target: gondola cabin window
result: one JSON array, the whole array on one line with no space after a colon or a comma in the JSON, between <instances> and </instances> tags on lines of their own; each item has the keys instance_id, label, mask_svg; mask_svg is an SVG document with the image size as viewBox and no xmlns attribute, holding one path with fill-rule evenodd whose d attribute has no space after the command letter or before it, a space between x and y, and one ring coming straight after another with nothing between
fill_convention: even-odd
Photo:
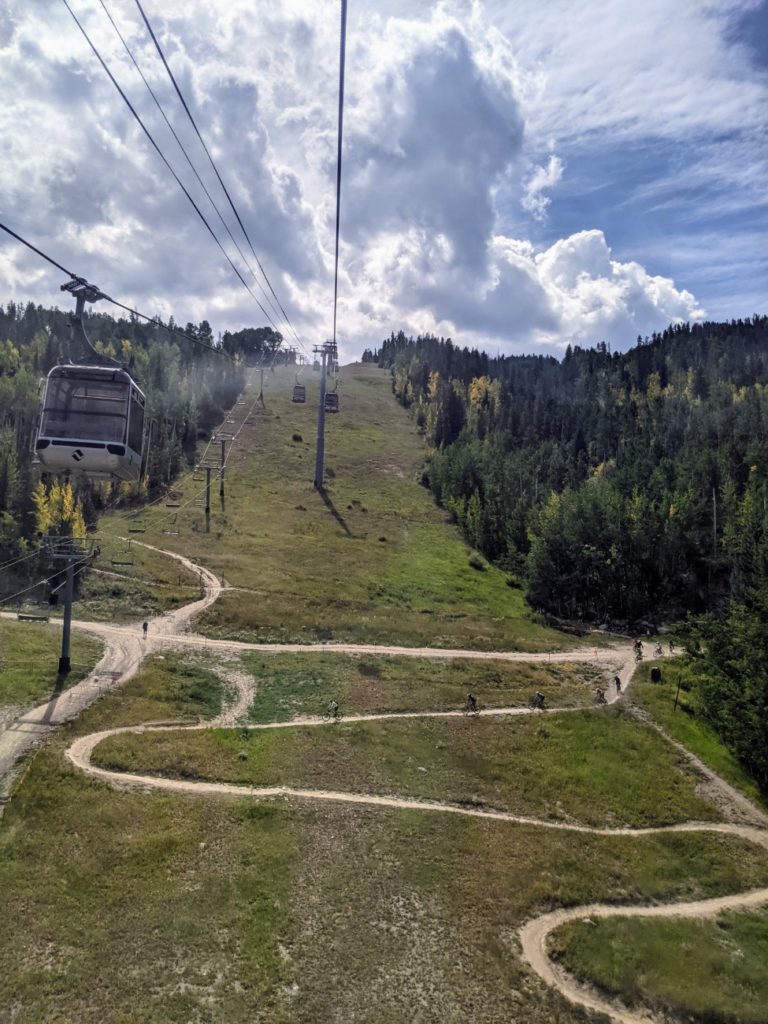
<instances>
[{"instance_id":1,"label":"gondola cabin window","mask_svg":"<svg viewBox=\"0 0 768 1024\"><path fill-rule=\"evenodd\" d=\"M126 439L130 393L130 385L126 381L81 377L60 377L49 380L43 413L42 433L46 436L67 439L88 439L96 441L124 443Z\"/></svg>"},{"instance_id":2,"label":"gondola cabin window","mask_svg":"<svg viewBox=\"0 0 768 1024\"><path fill-rule=\"evenodd\" d=\"M144 397L127 371L113 367L64 365L55 367L49 373L44 394L36 450L43 467L50 472L80 475L98 478L114 477L124 480L138 480L140 475L143 441Z\"/></svg>"}]
</instances>

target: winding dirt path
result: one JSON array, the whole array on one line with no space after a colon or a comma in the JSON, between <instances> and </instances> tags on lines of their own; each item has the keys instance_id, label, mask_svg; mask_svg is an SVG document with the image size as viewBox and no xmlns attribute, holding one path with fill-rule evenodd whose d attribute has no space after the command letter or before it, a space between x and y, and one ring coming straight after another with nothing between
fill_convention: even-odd
<instances>
[{"instance_id":1,"label":"winding dirt path","mask_svg":"<svg viewBox=\"0 0 768 1024\"><path fill-rule=\"evenodd\" d=\"M449 814L590 835L640 837L665 833L705 833L736 836L768 849L768 818L750 804L752 823L728 822L711 823L690 821L663 827L627 828L604 828L554 821L451 803L328 790L305 789L283 786L259 787L210 782L199 782L108 770L91 764L93 750L108 737L124 733L182 729L199 730L222 724L232 724L232 716L225 714L213 723L185 726L170 724L114 728L78 738L65 754L76 768L115 787L133 787L170 793L266 799L291 798ZM568 921L614 916L679 918L712 916L729 909L750 909L768 902L768 887L754 891L699 901L651 906L596 904L554 911L528 921L519 931L522 957L545 983L555 988L570 1002L605 1014L620 1024L648 1024L652 1018L609 1002L578 982L548 957L547 944L551 932ZM464 714L458 711L355 715L346 717L344 722L360 722L380 719L454 717ZM323 725L321 718L307 717L286 722L251 725L249 729L279 729ZM485 710L483 716L515 716L540 713L526 708L510 707ZM620 671L623 693L631 684L634 664L627 650ZM744 814L744 796L737 794L737 814ZM734 791L715 775L721 783L724 798ZM242 709L246 694L241 691L238 708ZM613 703L621 697L613 691L608 703ZM557 709L557 714L580 709ZM706 769L710 783L714 773Z\"/></svg>"},{"instance_id":2,"label":"winding dirt path","mask_svg":"<svg viewBox=\"0 0 768 1024\"><path fill-rule=\"evenodd\" d=\"M260 644L215 640L183 632L193 618L212 604L224 589L216 576L183 556L145 544L141 545L175 559L200 578L204 594L199 600L151 620L148 639L142 638L140 625L123 626L77 621L72 626L99 636L105 641L105 654L87 679L24 715L0 735L0 777L53 727L76 716L99 696L132 678L145 656L170 644L231 653L250 650L268 653L335 653L532 662L564 661L621 663L622 695L610 689L608 703L621 699L631 684L635 665L628 646L546 653L496 652L347 644ZM734 809L735 822L687 822L656 828L602 828L546 820L445 802L398 798L371 794L283 787L252 787L221 783L208 783L110 771L91 764L93 750L109 736L165 729L199 730L218 726L231 727L246 714L253 697L253 681L233 665L220 665L223 677L236 689L236 700L213 722L192 726L169 723L110 729L75 739L65 754L77 769L116 787L133 787L174 793L256 798L290 798L442 813L591 835L639 837L664 833L708 833L736 836L768 849L768 817L678 743L671 741L720 794L722 804ZM553 911L528 921L519 932L523 958L541 978L572 1003L603 1013L620 1024L649 1024L650 1017L611 1003L584 987L550 959L546 946L552 931L568 921L609 917L708 917L729 909L750 909L768 902L768 888L738 894L700 901L652 906L597 904ZM347 715L345 722L403 718L458 717L461 711ZM251 729L271 729L323 724L321 719L307 717L291 721L247 726ZM483 717L540 714L527 708L509 707L483 710ZM580 709L562 708L559 714Z\"/></svg>"},{"instance_id":3,"label":"winding dirt path","mask_svg":"<svg viewBox=\"0 0 768 1024\"><path fill-rule=\"evenodd\" d=\"M56 694L46 702L25 712L0 733L0 799L3 795L3 779L6 788L10 785L12 770L22 755L29 749L39 744L52 728L74 718L103 694L125 683L135 675L144 657L155 649L154 633L159 630L164 636L177 638L192 619L213 604L221 593L222 583L213 573L181 555L133 540L134 543L174 559L199 578L204 592L200 599L151 620L149 637L144 641L140 623L128 626L117 627L102 623L85 623L73 621L73 627L95 634L105 642L104 654L90 674L77 684ZM54 620L60 626L60 620Z\"/></svg>"}]
</instances>

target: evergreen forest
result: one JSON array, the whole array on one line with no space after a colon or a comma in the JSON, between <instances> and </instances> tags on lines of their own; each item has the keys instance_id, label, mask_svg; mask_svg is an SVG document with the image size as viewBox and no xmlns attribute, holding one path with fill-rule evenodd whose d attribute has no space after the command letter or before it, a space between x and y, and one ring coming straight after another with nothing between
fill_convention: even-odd
<instances>
[{"instance_id":1,"label":"evergreen forest","mask_svg":"<svg viewBox=\"0 0 768 1024\"><path fill-rule=\"evenodd\" d=\"M244 386L244 371L240 359L211 348L214 341L209 323L187 324L182 333L175 333L172 320L168 330L132 317L117 319L101 312L89 315L87 332L96 350L125 364L144 391L147 400L145 428L148 432L146 475L140 484L43 481L33 469L33 449L41 381L55 363L68 359L71 331L69 313L29 303L25 306L11 302L0 310L0 563L6 563L36 548L40 534L81 535L103 509L150 499L194 461L198 438L208 436ZM12 573L4 578L5 588L14 584Z\"/></svg>"},{"instance_id":2,"label":"evergreen forest","mask_svg":"<svg viewBox=\"0 0 768 1024\"><path fill-rule=\"evenodd\" d=\"M412 338L399 331L363 357L390 369L395 396L413 415L431 450L423 481L458 523L468 543L508 571L511 584L523 587L531 604L552 618L643 631L687 619L688 648L698 660L700 709L764 789L768 789L768 577L768 317L746 320L671 326L619 354L602 343L593 348L568 347L561 361L543 354L495 358L432 336Z\"/></svg>"}]
</instances>

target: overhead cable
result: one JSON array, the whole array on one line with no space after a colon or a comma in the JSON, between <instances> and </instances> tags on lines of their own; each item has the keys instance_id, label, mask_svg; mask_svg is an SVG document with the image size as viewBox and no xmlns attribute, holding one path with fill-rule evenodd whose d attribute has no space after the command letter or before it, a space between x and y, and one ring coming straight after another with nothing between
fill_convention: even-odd
<instances>
[{"instance_id":1,"label":"overhead cable","mask_svg":"<svg viewBox=\"0 0 768 1024\"><path fill-rule=\"evenodd\" d=\"M145 75L134 54L115 21L104 0L99 0L100 4L143 82L173 137L178 145L190 168L212 206L243 262L250 272L276 317L280 315L267 294L263 286L251 266L200 175L187 150L170 121L165 110Z\"/></svg>"},{"instance_id":2,"label":"overhead cable","mask_svg":"<svg viewBox=\"0 0 768 1024\"><path fill-rule=\"evenodd\" d=\"M163 323L159 316L151 317L119 301L104 293L99 292L100 298L130 313L136 317L162 328L173 336L177 335L216 354L232 359L231 355L221 348L208 344L178 328L169 326ZM55 260L0 221L0 229L4 231L75 281L86 282L84 278L68 270Z\"/></svg>"},{"instance_id":3,"label":"overhead cable","mask_svg":"<svg viewBox=\"0 0 768 1024\"><path fill-rule=\"evenodd\" d=\"M98 50L67 0L62 0L103 69L118 92L153 147L183 192L240 281L254 300L274 329L278 331L277 326L270 315L261 303L229 255L198 205L170 163L124 91L115 78Z\"/></svg>"},{"instance_id":4,"label":"overhead cable","mask_svg":"<svg viewBox=\"0 0 768 1024\"><path fill-rule=\"evenodd\" d=\"M245 226L207 146L199 130L195 120L172 71L144 10L139 0L135 0L138 9L182 105L202 146L234 214L257 264L262 273L279 308L300 346L304 347L277 295L255 250ZM344 17L346 16L345 3L344 6Z\"/></svg>"},{"instance_id":5,"label":"overhead cable","mask_svg":"<svg viewBox=\"0 0 768 1024\"><path fill-rule=\"evenodd\" d=\"M345 63L347 0L341 0L340 58L339 69L338 133L337 148L336 214L335 235L335 260L334 283L333 318L333 342L336 346L337 320L338 279L340 227L340 216L342 161L343 120L344 104Z\"/></svg>"}]
</instances>

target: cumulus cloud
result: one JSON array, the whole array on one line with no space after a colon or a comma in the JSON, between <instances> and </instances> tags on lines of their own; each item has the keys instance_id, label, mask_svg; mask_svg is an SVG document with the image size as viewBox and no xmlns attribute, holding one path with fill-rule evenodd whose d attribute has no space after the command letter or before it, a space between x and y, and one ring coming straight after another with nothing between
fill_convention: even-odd
<instances>
[{"instance_id":1,"label":"cumulus cloud","mask_svg":"<svg viewBox=\"0 0 768 1024\"><path fill-rule=\"evenodd\" d=\"M744 74L705 88L701 67L726 67L724 45L710 29L728 4L682 5L667 36L668 3L649 0L641 22L628 17L629 0L600 6L586 19L582 5L556 0L551 5L439 0L421 6L386 0L350 11L342 227L340 338L345 357L377 342L392 329L435 330L470 344L558 347L571 340L629 343L638 334L702 313L688 290L628 257L614 260L599 209L559 227L550 195L573 166L567 147L572 140L607 130L621 136L704 129L733 116L738 125L754 124L766 88ZM46 250L117 297L181 320L207 318L220 330L264 321L105 78L64 8L39 0L6 0L0 18L0 130L5 144L0 169L0 206L4 219ZM165 0L149 13L281 299L309 344L326 337L331 324L338 26L323 0L280 0L256 17L247 0ZM216 230L217 222L95 0L76 0L75 8ZM221 196L132 5L109 5L212 190ZM0 243L0 271L7 296L56 302L58 280L32 255ZM681 33L699 41L707 61L678 44ZM661 88L674 99L660 116L653 98ZM688 86L692 75L707 104Z\"/></svg>"}]
</instances>

